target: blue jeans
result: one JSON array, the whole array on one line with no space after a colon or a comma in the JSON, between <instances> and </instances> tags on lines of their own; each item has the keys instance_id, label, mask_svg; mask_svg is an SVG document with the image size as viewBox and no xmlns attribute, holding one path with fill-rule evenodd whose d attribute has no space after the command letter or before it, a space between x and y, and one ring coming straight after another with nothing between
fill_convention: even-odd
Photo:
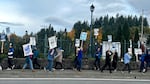
<instances>
[{"instance_id":1,"label":"blue jeans","mask_svg":"<svg viewBox=\"0 0 150 84\"><path fill-rule=\"evenodd\" d=\"M46 70L52 71L53 65L53 60L48 60L48 65L46 66Z\"/></svg>"},{"instance_id":2,"label":"blue jeans","mask_svg":"<svg viewBox=\"0 0 150 84\"><path fill-rule=\"evenodd\" d=\"M145 67L145 66L144 62L141 62L140 67L140 71L142 71Z\"/></svg>"},{"instance_id":3,"label":"blue jeans","mask_svg":"<svg viewBox=\"0 0 150 84\"><path fill-rule=\"evenodd\" d=\"M29 56L27 56L25 62L24 67L23 65L23 69L25 69L29 63L30 66L30 69L33 70L33 66L32 61Z\"/></svg>"},{"instance_id":4,"label":"blue jeans","mask_svg":"<svg viewBox=\"0 0 150 84\"><path fill-rule=\"evenodd\" d=\"M82 65L82 59L77 59L77 70L79 70L80 72Z\"/></svg>"}]
</instances>

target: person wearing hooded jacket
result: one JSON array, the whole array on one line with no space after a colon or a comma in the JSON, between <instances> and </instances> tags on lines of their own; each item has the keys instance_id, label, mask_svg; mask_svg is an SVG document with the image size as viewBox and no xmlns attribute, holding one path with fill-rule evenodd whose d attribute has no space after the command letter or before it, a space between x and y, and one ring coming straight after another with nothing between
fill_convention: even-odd
<instances>
[{"instance_id":1,"label":"person wearing hooded jacket","mask_svg":"<svg viewBox=\"0 0 150 84\"><path fill-rule=\"evenodd\" d=\"M101 52L100 47L98 47L96 53L95 54L95 58L94 65L96 69L96 70L100 70L100 64Z\"/></svg>"},{"instance_id":2,"label":"person wearing hooded jacket","mask_svg":"<svg viewBox=\"0 0 150 84\"><path fill-rule=\"evenodd\" d=\"M60 65L60 69L63 70L64 70L63 67L62 61L63 57L63 52L65 51L60 48L58 48L56 49L57 55L55 57L55 62L56 60L55 66L55 70L59 64Z\"/></svg>"}]
</instances>

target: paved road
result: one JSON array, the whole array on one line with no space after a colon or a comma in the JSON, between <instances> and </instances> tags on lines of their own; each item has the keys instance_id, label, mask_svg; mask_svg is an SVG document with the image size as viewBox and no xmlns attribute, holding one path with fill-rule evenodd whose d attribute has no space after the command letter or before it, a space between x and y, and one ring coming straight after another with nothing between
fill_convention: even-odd
<instances>
[{"instance_id":1,"label":"paved road","mask_svg":"<svg viewBox=\"0 0 150 84\"><path fill-rule=\"evenodd\" d=\"M40 78L42 79L38 78L35 79L31 78L25 78L27 79L20 78L22 79L18 78L17 79L15 78L7 79L7 78L5 79L0 79L0 84L43 84L41 83L46 84L149 84L150 82L150 80L145 80L129 79L104 79L88 78Z\"/></svg>"},{"instance_id":2,"label":"paved road","mask_svg":"<svg viewBox=\"0 0 150 84\"><path fill-rule=\"evenodd\" d=\"M88 70L82 70L82 72L75 71L71 70L65 70L63 71L57 70L53 72L46 72L43 70L36 70L36 72L31 72L33 71L29 70L28 69L23 72L21 72L21 69L17 69L9 71L6 70L0 71L0 78L96 78L111 79L149 79L150 81L150 74L149 70L147 73L140 73L137 71L132 71L132 74L129 74L127 71L123 73L119 72L121 71L114 72L111 74L110 75L109 71L105 70L102 74L100 71Z\"/></svg>"}]
</instances>

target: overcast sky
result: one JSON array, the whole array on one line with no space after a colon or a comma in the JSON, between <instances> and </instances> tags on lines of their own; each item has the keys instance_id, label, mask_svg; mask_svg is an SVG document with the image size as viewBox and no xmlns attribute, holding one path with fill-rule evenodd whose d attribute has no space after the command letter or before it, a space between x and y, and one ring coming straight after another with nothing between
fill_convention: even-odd
<instances>
[{"instance_id":1,"label":"overcast sky","mask_svg":"<svg viewBox=\"0 0 150 84\"><path fill-rule=\"evenodd\" d=\"M117 13L125 15L137 15L137 16L141 15L142 11L143 8L144 10L144 16L147 17L147 18L150 23L150 4L149 6L150 0L0 0L0 32L2 32L6 27L10 27L11 32L14 33L14 31L17 35L21 36L24 35L26 30L30 32L36 33L36 32L40 31L40 29L49 25L50 23L57 31L62 30L64 30L66 27L69 32L71 30L75 22L79 21L85 21L85 20L90 22L90 5L93 3L95 7L94 13L93 16L95 18L99 18L100 16L104 16L108 14L110 16L115 16Z\"/></svg>"}]
</instances>

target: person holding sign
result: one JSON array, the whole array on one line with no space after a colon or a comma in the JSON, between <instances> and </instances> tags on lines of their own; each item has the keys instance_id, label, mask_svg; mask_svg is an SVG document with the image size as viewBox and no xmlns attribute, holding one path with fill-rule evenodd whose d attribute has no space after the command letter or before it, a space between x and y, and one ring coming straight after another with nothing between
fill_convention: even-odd
<instances>
[{"instance_id":1,"label":"person holding sign","mask_svg":"<svg viewBox=\"0 0 150 84\"><path fill-rule=\"evenodd\" d=\"M53 72L53 68L52 70L53 66L54 54L55 50L53 49L49 49L48 56L47 55L48 63L48 64L45 68L44 66L44 71L48 71Z\"/></svg>"},{"instance_id":2,"label":"person holding sign","mask_svg":"<svg viewBox=\"0 0 150 84\"><path fill-rule=\"evenodd\" d=\"M96 70L100 70L100 60L102 52L101 53L101 49L102 48L98 47L96 52L95 55L95 62L94 63Z\"/></svg>"},{"instance_id":3,"label":"person holding sign","mask_svg":"<svg viewBox=\"0 0 150 84\"><path fill-rule=\"evenodd\" d=\"M30 66L30 70L31 68L32 72L36 72L35 71L33 67L33 64L31 58L32 54L33 55L32 51L31 46L30 44L25 44L24 46L23 44L24 56L26 57L25 62L24 66L23 64L22 72L23 72L25 68L26 68L29 63Z\"/></svg>"},{"instance_id":4,"label":"person holding sign","mask_svg":"<svg viewBox=\"0 0 150 84\"><path fill-rule=\"evenodd\" d=\"M31 68L32 72L36 72L35 71L33 67L32 61L30 57L31 56L26 56L25 63L22 69L22 73L23 72L25 68L26 68L29 63L30 66L30 70Z\"/></svg>"},{"instance_id":5,"label":"person holding sign","mask_svg":"<svg viewBox=\"0 0 150 84\"><path fill-rule=\"evenodd\" d=\"M78 71L81 71L82 62L82 58L83 54L82 55L83 51L83 48L81 47L77 49L77 61L76 66Z\"/></svg>"},{"instance_id":6,"label":"person holding sign","mask_svg":"<svg viewBox=\"0 0 150 84\"><path fill-rule=\"evenodd\" d=\"M11 70L16 66L13 64L14 52L14 48L12 47L12 43L9 44L8 57L8 66L7 70Z\"/></svg>"}]
</instances>

